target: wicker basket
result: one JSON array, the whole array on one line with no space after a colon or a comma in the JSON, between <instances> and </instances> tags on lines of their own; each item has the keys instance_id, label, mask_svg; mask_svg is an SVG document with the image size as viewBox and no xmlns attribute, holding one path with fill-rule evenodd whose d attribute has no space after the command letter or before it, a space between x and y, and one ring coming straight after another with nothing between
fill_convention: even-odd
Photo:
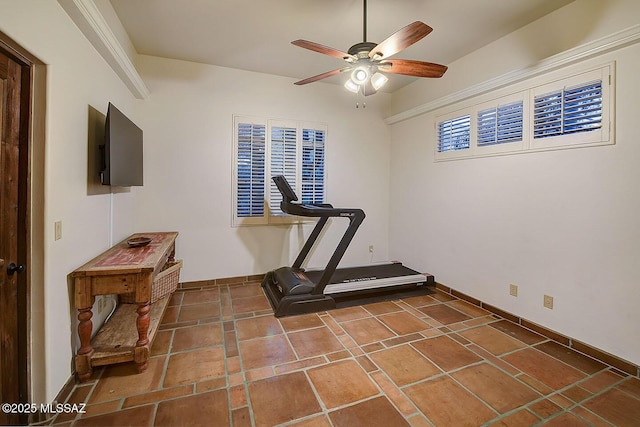
<instances>
[{"instance_id":1,"label":"wicker basket","mask_svg":"<svg viewBox=\"0 0 640 427\"><path fill-rule=\"evenodd\" d=\"M173 262L168 262L163 266L163 270L154 277L150 303L152 304L158 300L173 293L177 288L179 282L180 270L183 264L182 260L177 260ZM135 292L127 294L120 294L120 303L135 303Z\"/></svg>"}]
</instances>

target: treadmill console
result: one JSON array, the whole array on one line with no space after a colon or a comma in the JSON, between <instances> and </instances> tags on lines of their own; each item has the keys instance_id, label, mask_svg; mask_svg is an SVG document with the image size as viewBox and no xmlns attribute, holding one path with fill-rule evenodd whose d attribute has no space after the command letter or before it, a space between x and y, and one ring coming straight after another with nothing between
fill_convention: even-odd
<instances>
[{"instance_id":1,"label":"treadmill console","mask_svg":"<svg viewBox=\"0 0 640 427\"><path fill-rule=\"evenodd\" d=\"M297 201L298 199L295 193L286 179L283 175L272 176L272 179L276 185L283 197L283 202L289 203L293 201Z\"/></svg>"}]
</instances>

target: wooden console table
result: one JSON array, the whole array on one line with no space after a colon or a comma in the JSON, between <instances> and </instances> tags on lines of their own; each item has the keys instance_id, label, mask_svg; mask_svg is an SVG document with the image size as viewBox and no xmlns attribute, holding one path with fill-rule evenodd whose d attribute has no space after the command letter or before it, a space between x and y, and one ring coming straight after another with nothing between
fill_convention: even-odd
<instances>
[{"instance_id":1,"label":"wooden console table","mask_svg":"<svg viewBox=\"0 0 640 427\"><path fill-rule=\"evenodd\" d=\"M80 347L75 358L75 368L81 382L88 380L92 373L92 367L129 361L135 361L139 372L143 372L147 367L152 343L169 300L169 296L150 304L153 279L162 269L165 263L174 261L176 232L155 232L151 233L137 233L124 240L71 273L74 283L75 307L78 311ZM96 295L117 294L125 294L135 292L135 304L121 304L109 320L92 340L92 308ZM153 239L147 246L130 247L126 241L137 237L148 237Z\"/></svg>"}]
</instances>

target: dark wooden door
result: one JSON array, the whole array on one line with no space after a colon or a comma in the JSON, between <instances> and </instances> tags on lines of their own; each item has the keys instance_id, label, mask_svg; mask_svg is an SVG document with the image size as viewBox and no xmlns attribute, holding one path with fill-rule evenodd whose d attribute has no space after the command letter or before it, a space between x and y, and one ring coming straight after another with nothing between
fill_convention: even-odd
<instances>
[{"instance_id":1,"label":"dark wooden door","mask_svg":"<svg viewBox=\"0 0 640 427\"><path fill-rule=\"evenodd\" d=\"M28 217L27 202L28 174L28 145L30 90L30 73L29 66L23 63L0 48L0 309L0 403L25 403L27 399L27 318L26 313L27 291L27 237ZM8 413L0 410L0 425L19 424L25 421L24 415Z\"/></svg>"}]
</instances>

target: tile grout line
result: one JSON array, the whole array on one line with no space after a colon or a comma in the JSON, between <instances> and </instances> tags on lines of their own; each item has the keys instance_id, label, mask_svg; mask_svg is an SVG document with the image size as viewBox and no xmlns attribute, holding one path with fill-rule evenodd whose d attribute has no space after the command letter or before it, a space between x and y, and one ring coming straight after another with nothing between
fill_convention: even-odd
<instances>
[{"instance_id":1,"label":"tile grout line","mask_svg":"<svg viewBox=\"0 0 640 427\"><path fill-rule=\"evenodd\" d=\"M397 390L401 395L403 397L411 404L414 409L414 414L406 415L398 408L393 400L389 399L390 402L407 421L411 417L418 415L423 415L427 420L428 418L417 406L415 402L408 397L404 391L401 386L397 385L384 369L383 369L373 361L370 361L379 369L371 372L378 372L386 378ZM384 396L386 397L386 393L383 389ZM377 383L377 381L373 378L371 379ZM367 372L371 378L371 373Z\"/></svg>"},{"instance_id":2,"label":"tile grout line","mask_svg":"<svg viewBox=\"0 0 640 427\"><path fill-rule=\"evenodd\" d=\"M250 381L247 380L246 372L242 355L240 351L240 338L238 332L237 322L242 319L238 319L233 312L233 304L230 286L227 285L231 313L235 342L238 353L238 362L240 371L237 373L241 375L248 411L249 413L249 420L252 426L256 426L255 415L249 391L249 385ZM234 409L230 406L230 417L231 415L230 424L234 425L233 416Z\"/></svg>"}]
</instances>

